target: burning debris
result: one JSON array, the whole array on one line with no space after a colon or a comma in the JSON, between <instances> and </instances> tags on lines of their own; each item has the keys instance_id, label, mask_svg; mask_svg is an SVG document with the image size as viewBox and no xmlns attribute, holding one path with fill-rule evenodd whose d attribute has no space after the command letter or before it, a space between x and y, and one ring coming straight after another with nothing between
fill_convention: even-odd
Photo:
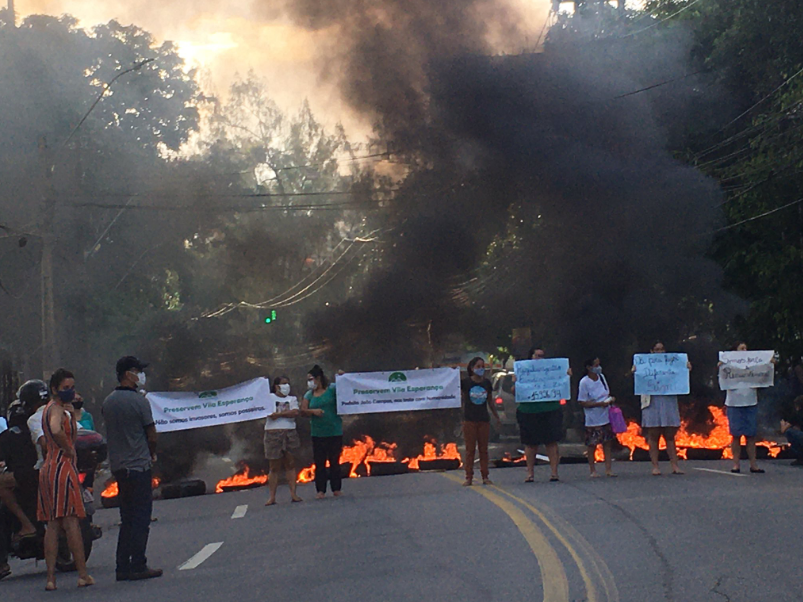
<instances>
[{"instance_id":1,"label":"burning debris","mask_svg":"<svg viewBox=\"0 0 803 602\"><path fill-rule=\"evenodd\" d=\"M456 443L440 444L434 439L427 439L424 443L423 453L413 458L397 459L397 443L378 442L369 436L365 436L360 439L353 441L351 445L343 447L340 458L340 470L344 477L355 478L366 476L379 476L405 473L409 471L430 470L453 470L461 467L461 459ZM241 463L241 467L236 474L217 483L216 493L234 491L262 486L268 483L270 477L263 472L255 472L246 463ZM297 483L309 483L315 479L315 466L308 466L298 471Z\"/></svg>"},{"instance_id":2,"label":"burning debris","mask_svg":"<svg viewBox=\"0 0 803 602\"><path fill-rule=\"evenodd\" d=\"M114 479L107 483L105 488L101 493L101 503L104 508L113 508L119 505L118 497L119 493L119 487L117 481ZM156 490L161 484L161 479L158 477L153 477L151 482L152 490Z\"/></svg>"}]
</instances>

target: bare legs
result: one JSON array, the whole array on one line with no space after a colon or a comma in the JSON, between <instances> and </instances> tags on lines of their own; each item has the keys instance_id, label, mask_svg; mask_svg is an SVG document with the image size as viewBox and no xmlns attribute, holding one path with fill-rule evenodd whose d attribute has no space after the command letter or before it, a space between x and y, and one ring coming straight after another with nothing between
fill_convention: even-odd
<instances>
[{"instance_id":1,"label":"bare legs","mask_svg":"<svg viewBox=\"0 0 803 602\"><path fill-rule=\"evenodd\" d=\"M537 450L537 446L525 445L525 453L527 472L527 479L531 481L534 477L534 469L536 457Z\"/></svg>"},{"instance_id":2,"label":"bare legs","mask_svg":"<svg viewBox=\"0 0 803 602\"><path fill-rule=\"evenodd\" d=\"M757 463L756 452L756 442L757 438L755 436L751 437L745 436L747 453L750 467L750 470L755 472L759 470ZM733 459L733 470L737 472L740 468L741 450L741 436L733 436L731 443L731 448Z\"/></svg>"},{"instance_id":3,"label":"bare legs","mask_svg":"<svg viewBox=\"0 0 803 602\"><path fill-rule=\"evenodd\" d=\"M47 590L56 590L56 576L55 576L59 534L63 530L66 534L68 547L72 554L79 577L78 583L79 587L94 585L94 580L87 572L84 550L79 521L78 517L66 517L49 521L46 530L44 544L44 548L47 571Z\"/></svg>"},{"instance_id":4,"label":"bare legs","mask_svg":"<svg viewBox=\"0 0 803 602\"><path fill-rule=\"evenodd\" d=\"M35 526L24 512L17 502L14 490L17 484L12 473L8 473L0 474L0 499L19 521L22 526L18 536L22 537L36 533Z\"/></svg>"},{"instance_id":5,"label":"bare legs","mask_svg":"<svg viewBox=\"0 0 803 602\"><path fill-rule=\"evenodd\" d=\"M673 474L685 474L680 469L675 441L675 437L677 432L677 427L651 427L645 429L649 446L649 453L652 466L652 474L658 477L661 473L659 463L659 447L661 434L665 441L670 462L671 468Z\"/></svg>"},{"instance_id":6,"label":"bare legs","mask_svg":"<svg viewBox=\"0 0 803 602\"><path fill-rule=\"evenodd\" d=\"M611 477L616 477L612 470L612 441L607 441L602 444L604 456L604 461L606 476ZM590 470L590 477L595 478L599 476L596 471L596 465L595 454L597 446L595 445L587 446L587 454Z\"/></svg>"},{"instance_id":7,"label":"bare legs","mask_svg":"<svg viewBox=\"0 0 803 602\"><path fill-rule=\"evenodd\" d=\"M297 502L304 501L296 494L296 481L297 477L294 458L290 452L285 451L282 458L274 460L269 460L270 470L270 476L268 481L269 489L269 499L265 505L268 506L276 503L276 496L280 474L283 470L290 490L292 501Z\"/></svg>"}]
</instances>

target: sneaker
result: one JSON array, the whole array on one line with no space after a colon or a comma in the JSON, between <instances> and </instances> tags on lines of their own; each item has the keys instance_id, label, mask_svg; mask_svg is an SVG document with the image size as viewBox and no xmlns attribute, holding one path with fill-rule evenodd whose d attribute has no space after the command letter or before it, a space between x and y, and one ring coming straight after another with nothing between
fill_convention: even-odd
<instances>
[{"instance_id":1,"label":"sneaker","mask_svg":"<svg viewBox=\"0 0 803 602\"><path fill-rule=\"evenodd\" d=\"M126 581L130 579L130 573L117 571L116 574L116 581Z\"/></svg>"},{"instance_id":2,"label":"sneaker","mask_svg":"<svg viewBox=\"0 0 803 602\"><path fill-rule=\"evenodd\" d=\"M155 578L160 577L164 574L162 569L154 569L146 567L143 571L133 572L128 575L128 580L142 580Z\"/></svg>"}]
</instances>

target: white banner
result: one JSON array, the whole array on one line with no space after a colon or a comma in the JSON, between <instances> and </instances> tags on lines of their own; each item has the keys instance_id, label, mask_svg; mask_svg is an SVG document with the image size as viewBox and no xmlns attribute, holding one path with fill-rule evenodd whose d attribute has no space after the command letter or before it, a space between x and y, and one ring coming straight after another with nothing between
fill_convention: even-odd
<instances>
[{"instance_id":1,"label":"white banner","mask_svg":"<svg viewBox=\"0 0 803 602\"><path fill-rule=\"evenodd\" d=\"M270 384L266 378L258 378L228 388L198 392L150 392L146 397L150 403L157 432L167 432L198 428L265 418L271 412L267 405L270 392Z\"/></svg>"},{"instance_id":2,"label":"white banner","mask_svg":"<svg viewBox=\"0 0 803 602\"><path fill-rule=\"evenodd\" d=\"M719 360L722 365L719 368L719 384L721 390L727 390L772 387L774 383L774 366L772 362L774 351L765 351L735 351L719 352Z\"/></svg>"},{"instance_id":3,"label":"white banner","mask_svg":"<svg viewBox=\"0 0 803 602\"><path fill-rule=\"evenodd\" d=\"M350 373L339 375L336 380L338 415L455 408L461 407L460 374L459 369L449 368L386 372Z\"/></svg>"}]
</instances>

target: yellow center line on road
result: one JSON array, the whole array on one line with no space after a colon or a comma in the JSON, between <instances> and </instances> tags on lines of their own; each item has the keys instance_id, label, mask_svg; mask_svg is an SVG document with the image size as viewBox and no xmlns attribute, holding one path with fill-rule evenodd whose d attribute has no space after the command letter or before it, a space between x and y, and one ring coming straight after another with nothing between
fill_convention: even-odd
<instances>
[{"instance_id":1,"label":"yellow center line on road","mask_svg":"<svg viewBox=\"0 0 803 602\"><path fill-rule=\"evenodd\" d=\"M547 518L543 512L525 500L497 486L492 487L514 500L529 510L541 520L567 550L575 562L585 585L588 602L599 602L597 590L591 577L585 567L587 563L583 561L580 555L564 534ZM567 524L564 528L568 530L577 543L583 546L586 553L596 569L597 573L605 588L607 602L615 602L619 600L619 594L613 578L602 557L571 526Z\"/></svg>"},{"instance_id":2,"label":"yellow center line on road","mask_svg":"<svg viewBox=\"0 0 803 602\"><path fill-rule=\"evenodd\" d=\"M517 507L498 494L485 487L473 487L474 491L483 496L506 513L516 526L533 552L538 562L544 595L543 602L569 602L569 585L564 566L553 546L535 523L531 520ZM459 478L448 474L443 474L447 478L458 483L462 482Z\"/></svg>"}]
</instances>

